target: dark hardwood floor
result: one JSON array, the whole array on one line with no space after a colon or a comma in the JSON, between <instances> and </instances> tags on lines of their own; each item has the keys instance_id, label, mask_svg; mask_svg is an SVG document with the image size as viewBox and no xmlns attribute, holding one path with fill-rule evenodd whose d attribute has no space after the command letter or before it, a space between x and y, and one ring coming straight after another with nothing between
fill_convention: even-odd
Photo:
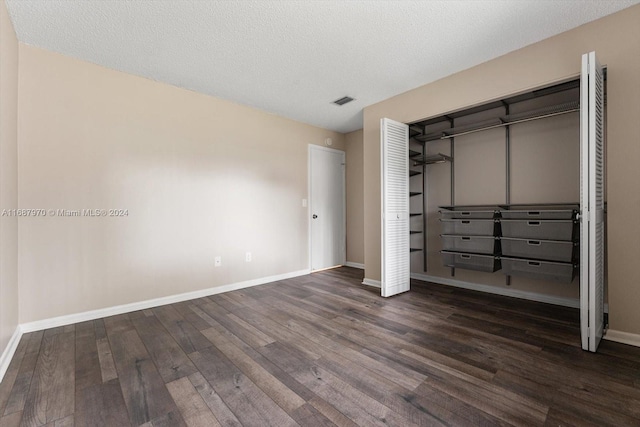
<instances>
[{"instance_id":1,"label":"dark hardwood floor","mask_svg":"<svg viewBox=\"0 0 640 427\"><path fill-rule=\"evenodd\" d=\"M378 290L361 285L361 270L341 268L243 290L24 335L0 388L0 426L184 426L353 426L508 425L541 426L587 425L640 426L640 348L603 341L598 354L585 353L579 348L579 311L415 281L409 293L386 299L379 297Z\"/></svg>"}]
</instances>

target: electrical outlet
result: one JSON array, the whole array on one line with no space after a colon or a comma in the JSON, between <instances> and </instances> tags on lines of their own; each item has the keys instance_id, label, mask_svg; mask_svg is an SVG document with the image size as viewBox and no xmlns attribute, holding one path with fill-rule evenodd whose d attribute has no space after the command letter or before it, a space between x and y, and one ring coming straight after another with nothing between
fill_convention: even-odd
<instances>
[{"instance_id":1,"label":"electrical outlet","mask_svg":"<svg viewBox=\"0 0 640 427\"><path fill-rule=\"evenodd\" d=\"M307 199L302 199L302 207L307 207Z\"/></svg>"},{"instance_id":2,"label":"electrical outlet","mask_svg":"<svg viewBox=\"0 0 640 427\"><path fill-rule=\"evenodd\" d=\"M215 267L220 267L221 265L221 258L220 256L216 256L215 259L214 263Z\"/></svg>"},{"instance_id":3,"label":"electrical outlet","mask_svg":"<svg viewBox=\"0 0 640 427\"><path fill-rule=\"evenodd\" d=\"M251 262L252 260L252 256L251 252L246 252L246 256L245 258L246 262Z\"/></svg>"}]
</instances>

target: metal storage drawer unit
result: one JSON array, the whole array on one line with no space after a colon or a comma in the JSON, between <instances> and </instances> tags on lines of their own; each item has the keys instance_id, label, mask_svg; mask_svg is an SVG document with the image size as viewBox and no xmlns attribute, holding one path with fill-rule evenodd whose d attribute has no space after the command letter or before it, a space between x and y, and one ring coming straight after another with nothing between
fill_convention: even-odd
<instances>
[{"instance_id":1,"label":"metal storage drawer unit","mask_svg":"<svg viewBox=\"0 0 640 427\"><path fill-rule=\"evenodd\" d=\"M469 254L445 251L441 251L444 266L467 269L486 272L494 272L500 269L500 259L492 255Z\"/></svg>"},{"instance_id":2,"label":"metal storage drawer unit","mask_svg":"<svg viewBox=\"0 0 640 427\"><path fill-rule=\"evenodd\" d=\"M474 219L470 220L460 219L440 219L442 227L442 234L447 235L476 236L493 236L497 227L496 221L492 219Z\"/></svg>"},{"instance_id":3,"label":"metal storage drawer unit","mask_svg":"<svg viewBox=\"0 0 640 427\"><path fill-rule=\"evenodd\" d=\"M571 283L577 271L577 265L572 263L563 263L547 261L501 257L501 264L504 274L514 276L521 276L535 279L553 281L567 283Z\"/></svg>"},{"instance_id":4,"label":"metal storage drawer unit","mask_svg":"<svg viewBox=\"0 0 640 427\"><path fill-rule=\"evenodd\" d=\"M501 219L501 229L503 237L516 238L547 240L562 240L573 241L577 235L578 227L578 222L573 220L527 220Z\"/></svg>"},{"instance_id":5,"label":"metal storage drawer unit","mask_svg":"<svg viewBox=\"0 0 640 427\"><path fill-rule=\"evenodd\" d=\"M499 240L492 236L469 236L447 235L441 235L443 250L448 251L452 251L485 254L500 254Z\"/></svg>"}]
</instances>

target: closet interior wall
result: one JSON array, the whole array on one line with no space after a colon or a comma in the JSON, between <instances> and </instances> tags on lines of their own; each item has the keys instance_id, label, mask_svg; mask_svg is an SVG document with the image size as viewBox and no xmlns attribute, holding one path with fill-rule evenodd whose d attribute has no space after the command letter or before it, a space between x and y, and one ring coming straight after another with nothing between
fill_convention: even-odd
<instances>
[{"instance_id":1,"label":"closet interior wall","mask_svg":"<svg viewBox=\"0 0 640 427\"><path fill-rule=\"evenodd\" d=\"M411 254L411 272L472 283L542 294L563 298L579 299L579 276L568 284L514 277L508 282L503 272L488 273L459 269L455 269L455 277L452 277L452 269L443 265L440 252L442 248L439 206L450 205L486 205L507 203L507 181L510 188L510 203L515 204L534 204L579 202L580 163L580 141L579 112L573 112L552 117L510 125L510 176L507 180L505 126L455 137L453 163L446 162L427 166L425 176L426 210L427 268L425 272L421 263L422 255ZM531 110L541 107L579 99L579 88L509 105L510 114ZM453 119L455 127L505 115L504 106L494 109ZM451 154L449 139L426 142L426 154ZM452 166L454 170L454 200L451 200L451 170ZM437 126L432 126L427 132L435 130Z\"/></svg>"}]
</instances>

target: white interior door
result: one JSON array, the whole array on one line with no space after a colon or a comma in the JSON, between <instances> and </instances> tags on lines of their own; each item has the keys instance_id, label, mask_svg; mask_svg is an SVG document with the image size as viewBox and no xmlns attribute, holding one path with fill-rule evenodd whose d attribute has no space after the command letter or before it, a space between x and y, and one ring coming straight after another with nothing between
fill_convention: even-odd
<instances>
[{"instance_id":1,"label":"white interior door","mask_svg":"<svg viewBox=\"0 0 640 427\"><path fill-rule=\"evenodd\" d=\"M381 275L381 296L386 297L410 290L409 191L408 125L384 118L381 122L381 190L382 210Z\"/></svg>"},{"instance_id":2,"label":"white interior door","mask_svg":"<svg viewBox=\"0 0 640 427\"><path fill-rule=\"evenodd\" d=\"M604 331L604 157L603 141L604 137L604 88L603 71L595 56L595 51L582 56L581 95L581 230L580 280L582 349L596 352Z\"/></svg>"},{"instance_id":3,"label":"white interior door","mask_svg":"<svg viewBox=\"0 0 640 427\"><path fill-rule=\"evenodd\" d=\"M309 150L310 204L310 262L312 271L343 265L346 261L345 200L345 152L318 146L310 145Z\"/></svg>"}]
</instances>

